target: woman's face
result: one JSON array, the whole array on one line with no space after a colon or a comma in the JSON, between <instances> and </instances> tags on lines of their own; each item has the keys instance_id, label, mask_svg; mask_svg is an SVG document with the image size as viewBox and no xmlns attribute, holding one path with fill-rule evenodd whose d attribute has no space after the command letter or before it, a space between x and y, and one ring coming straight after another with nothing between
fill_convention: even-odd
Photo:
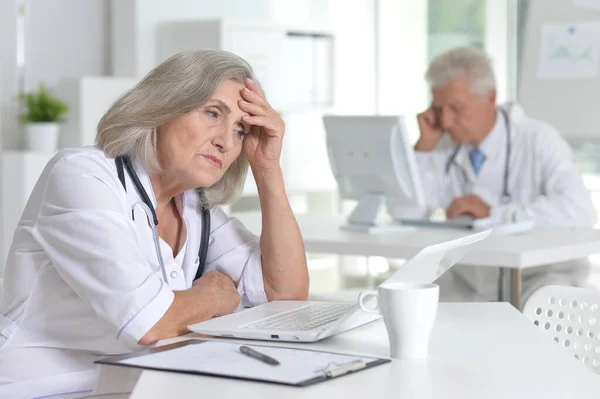
<instances>
[{"instance_id":1,"label":"woman's face","mask_svg":"<svg viewBox=\"0 0 600 399\"><path fill-rule=\"evenodd\" d=\"M232 80L227 80L221 84L210 99L197 110L177 118L160 127L157 139L159 161L163 170L163 176L171 179L176 178L180 184L189 188L198 187L210 187L219 181L236 158L240 155L244 135L249 132L250 126L242 121L242 117L248 115L239 108L238 103L242 98L241 91L245 85Z\"/></svg>"}]
</instances>

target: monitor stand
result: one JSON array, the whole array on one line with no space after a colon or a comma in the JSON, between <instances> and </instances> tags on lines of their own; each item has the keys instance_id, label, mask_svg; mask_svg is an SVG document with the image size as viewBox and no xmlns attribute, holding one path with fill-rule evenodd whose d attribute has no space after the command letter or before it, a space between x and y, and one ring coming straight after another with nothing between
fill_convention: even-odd
<instances>
[{"instance_id":1,"label":"monitor stand","mask_svg":"<svg viewBox=\"0 0 600 399\"><path fill-rule=\"evenodd\" d=\"M347 223L339 228L345 231L371 233L394 232L403 232L414 231L417 227L403 225L397 222L383 223L378 223L379 216L386 203L386 197L382 194L369 193L363 196L347 219Z\"/></svg>"}]
</instances>

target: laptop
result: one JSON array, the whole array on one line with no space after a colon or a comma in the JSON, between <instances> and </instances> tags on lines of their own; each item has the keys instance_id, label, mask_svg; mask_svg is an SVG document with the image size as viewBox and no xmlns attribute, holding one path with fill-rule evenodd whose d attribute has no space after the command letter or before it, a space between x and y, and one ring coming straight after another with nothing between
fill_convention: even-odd
<instances>
[{"instance_id":1,"label":"laptop","mask_svg":"<svg viewBox=\"0 0 600 399\"><path fill-rule=\"evenodd\" d=\"M219 337L296 342L314 342L363 325L380 318L382 316L364 312L359 308L358 304L304 301L274 301L248 309L188 326L189 331ZM490 236L491 229L457 239L426 247L409 260L392 275L382 283L399 282L431 283L446 272L470 251L473 244Z\"/></svg>"}]
</instances>

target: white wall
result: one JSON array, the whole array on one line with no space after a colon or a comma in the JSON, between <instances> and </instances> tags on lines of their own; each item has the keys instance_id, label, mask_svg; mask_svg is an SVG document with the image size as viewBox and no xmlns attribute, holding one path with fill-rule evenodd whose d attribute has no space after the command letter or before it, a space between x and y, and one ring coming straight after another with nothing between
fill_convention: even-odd
<instances>
[{"instance_id":1,"label":"white wall","mask_svg":"<svg viewBox=\"0 0 600 399\"><path fill-rule=\"evenodd\" d=\"M30 0L29 15L27 22L27 31L26 72L25 76L26 90L35 89L41 81L53 86L60 78L71 77L106 75L109 71L109 5L107 0L34 0Z\"/></svg>"},{"instance_id":2,"label":"white wall","mask_svg":"<svg viewBox=\"0 0 600 399\"><path fill-rule=\"evenodd\" d=\"M25 7L25 90L36 89L41 81L51 87L61 79L93 75L104 75L109 71L110 61L110 43L109 4L108 0L0 0L0 151L11 150L21 148L21 137L18 119L18 106L16 98L18 93L17 76L17 6L22 3ZM19 190L19 187L12 187L10 181L6 180L1 185L3 192L1 198ZM11 241L4 233L0 243ZM8 248L0 247L3 259ZM0 171L0 176L5 175L11 170ZM4 227L4 219L4 215L0 215L0 221Z\"/></svg>"},{"instance_id":3,"label":"white wall","mask_svg":"<svg viewBox=\"0 0 600 399\"><path fill-rule=\"evenodd\" d=\"M333 31L336 36L336 52L335 93L336 111L368 113L374 112L375 106L375 34L374 0L224 0L220 1L204 0L111 0L113 40L117 43L126 43L126 46L113 45L112 71L116 76L141 77L157 65L156 42L156 32L161 23L199 19L226 18L236 20L264 21L284 25L318 27Z\"/></svg>"},{"instance_id":4,"label":"white wall","mask_svg":"<svg viewBox=\"0 0 600 399\"><path fill-rule=\"evenodd\" d=\"M110 61L109 54L109 0L31 0L25 1L26 13L25 35L26 39L25 64L25 90L36 89L41 82L53 87L60 79L92 75L105 75L109 70ZM2 115L2 147L9 149L18 149L20 145L20 137L14 100L17 93L16 78L16 0L0 0L0 35L2 42L0 49L0 67L2 71L0 75L0 103L4 111Z\"/></svg>"},{"instance_id":5,"label":"white wall","mask_svg":"<svg viewBox=\"0 0 600 399\"><path fill-rule=\"evenodd\" d=\"M427 1L421 0L378 0L378 61L377 70L379 75L378 80L378 110L379 114L398 115L405 115L411 139L416 140L419 134L416 119L416 114L423 111L428 105L428 88L424 78L428 62L427 56L428 50Z\"/></svg>"},{"instance_id":6,"label":"white wall","mask_svg":"<svg viewBox=\"0 0 600 399\"><path fill-rule=\"evenodd\" d=\"M508 80L509 74L509 60L512 60L509 45L509 34L508 27L509 25L508 0L486 0L485 48L486 52L491 56L497 83L497 99L498 103L503 103L510 99L515 100L509 94L509 84Z\"/></svg>"},{"instance_id":7,"label":"white wall","mask_svg":"<svg viewBox=\"0 0 600 399\"><path fill-rule=\"evenodd\" d=\"M330 0L330 17L333 28L336 33L336 56L335 97L336 111L342 113L372 114L376 111L375 66L375 0Z\"/></svg>"},{"instance_id":8,"label":"white wall","mask_svg":"<svg viewBox=\"0 0 600 399\"><path fill-rule=\"evenodd\" d=\"M336 94L336 110L367 113L374 111L375 104L374 37L374 0L225 0L219 1L203 0L111 0L113 20L112 27L113 34L118 42L126 41L130 51L125 51L125 46L113 46L112 68L115 76L140 77L150 71L156 64L156 32L159 25L166 22L200 19L223 18L271 22L284 25L320 27L333 30L336 35L336 63L337 67L335 76Z\"/></svg>"},{"instance_id":9,"label":"white wall","mask_svg":"<svg viewBox=\"0 0 600 399\"><path fill-rule=\"evenodd\" d=\"M17 92L16 61L16 0L0 0L0 102L0 133L2 137L6 134L15 130L17 126L16 118L14 118L15 110L14 98ZM2 149L4 140L0 140L0 150Z\"/></svg>"},{"instance_id":10,"label":"white wall","mask_svg":"<svg viewBox=\"0 0 600 399\"><path fill-rule=\"evenodd\" d=\"M0 0L0 107L0 154L3 149L3 137L6 133L15 131L17 126L16 118L14 118L16 107L14 103L14 98L17 92L16 61L16 0ZM3 232L4 221L3 216L3 205L0 209L0 234L3 234L0 238L0 258L2 262L0 269L4 269L4 261L5 257L3 249L4 241L7 241ZM4 184L0 184L0 194L3 199ZM3 161L0 164L0 177L4 172Z\"/></svg>"},{"instance_id":11,"label":"white wall","mask_svg":"<svg viewBox=\"0 0 600 399\"><path fill-rule=\"evenodd\" d=\"M118 48L112 62L114 74L119 76L138 77L148 73L156 64L156 49L155 45L157 28L161 23L199 19L211 19L222 18L239 19L255 21L274 21L289 24L303 24L326 23L330 21L330 0L219 0L110 0L114 18L113 22L119 21L118 25L113 24L112 28L114 36L128 40L131 52L125 52ZM133 62L127 62L123 57L133 59Z\"/></svg>"},{"instance_id":12,"label":"white wall","mask_svg":"<svg viewBox=\"0 0 600 399\"><path fill-rule=\"evenodd\" d=\"M318 2L320 8L313 8L312 12L320 24L328 27L335 33L334 76L334 107L329 111L339 114L373 114L376 108L375 87L375 31L374 0L331 0ZM329 163L322 120L322 111L294 113L284 115L287 127L286 146L294 151L287 151L288 165L299 165L295 169L288 168L288 181L308 187L328 187L333 190L337 190L337 186L333 177ZM307 19L306 11L297 7L290 15L300 16ZM289 16L285 18L281 18L290 23L295 22Z\"/></svg>"}]
</instances>

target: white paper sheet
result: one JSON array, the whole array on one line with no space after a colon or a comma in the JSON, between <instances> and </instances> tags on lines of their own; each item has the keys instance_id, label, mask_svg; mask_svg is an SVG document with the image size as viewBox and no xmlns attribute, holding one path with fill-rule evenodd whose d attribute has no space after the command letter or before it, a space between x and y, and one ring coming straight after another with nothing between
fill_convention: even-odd
<instances>
[{"instance_id":1,"label":"white paper sheet","mask_svg":"<svg viewBox=\"0 0 600 399\"><path fill-rule=\"evenodd\" d=\"M600 40L600 22L588 22L573 24L547 24L542 27L542 36L538 68L538 79L572 79L593 78L598 76L600 58L599 54Z\"/></svg>"},{"instance_id":2,"label":"white paper sheet","mask_svg":"<svg viewBox=\"0 0 600 399\"><path fill-rule=\"evenodd\" d=\"M355 360L361 360L368 364L377 358L364 357L304 350L246 345L278 360L281 364L276 366L267 364L243 354L239 350L240 345L231 343L210 341L204 343L187 345L179 348L157 353L124 360L119 363L142 367L155 367L174 370L183 370L245 378L266 380L275 382L296 384L323 375L323 370L332 365L346 364Z\"/></svg>"},{"instance_id":3,"label":"white paper sheet","mask_svg":"<svg viewBox=\"0 0 600 399\"><path fill-rule=\"evenodd\" d=\"M574 0L573 2L575 7L585 8L590 9L594 9L600 11L600 0Z\"/></svg>"}]
</instances>

